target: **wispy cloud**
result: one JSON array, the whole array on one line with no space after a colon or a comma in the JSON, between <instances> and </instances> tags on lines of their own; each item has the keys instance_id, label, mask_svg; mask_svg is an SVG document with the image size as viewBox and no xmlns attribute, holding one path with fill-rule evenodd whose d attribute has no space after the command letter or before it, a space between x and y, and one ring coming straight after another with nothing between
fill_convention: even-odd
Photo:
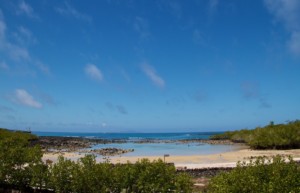
<instances>
[{"instance_id":1,"label":"wispy cloud","mask_svg":"<svg viewBox=\"0 0 300 193\"><path fill-rule=\"evenodd\" d=\"M9 66L5 63L7 62L1 61L0 64L0 69L4 70L8 70L9 68Z\"/></svg>"},{"instance_id":2,"label":"wispy cloud","mask_svg":"<svg viewBox=\"0 0 300 193\"><path fill-rule=\"evenodd\" d=\"M300 31L296 31L298 32L293 32L289 41L288 42L289 49L290 49L293 54L300 56Z\"/></svg>"},{"instance_id":3,"label":"wispy cloud","mask_svg":"<svg viewBox=\"0 0 300 193\"><path fill-rule=\"evenodd\" d=\"M119 113L120 112L122 114L128 114L127 109L122 105L116 105L116 107Z\"/></svg>"},{"instance_id":4,"label":"wispy cloud","mask_svg":"<svg viewBox=\"0 0 300 193\"><path fill-rule=\"evenodd\" d=\"M14 93L14 94L11 99L13 103L19 104L30 107L39 109L43 107L43 105L39 102L34 99L32 95L29 94L26 90L22 89L16 89Z\"/></svg>"},{"instance_id":5,"label":"wispy cloud","mask_svg":"<svg viewBox=\"0 0 300 193\"><path fill-rule=\"evenodd\" d=\"M198 91L196 92L192 94L191 93L191 98L195 100L197 102L202 102L206 100L207 98L207 94L205 92L201 91Z\"/></svg>"},{"instance_id":6,"label":"wispy cloud","mask_svg":"<svg viewBox=\"0 0 300 193\"><path fill-rule=\"evenodd\" d=\"M216 12L219 5L219 0L209 0L208 3L208 13L211 18Z\"/></svg>"},{"instance_id":7,"label":"wispy cloud","mask_svg":"<svg viewBox=\"0 0 300 193\"><path fill-rule=\"evenodd\" d=\"M260 103L260 107L263 108L271 108L272 106L265 98L261 97L260 97L259 101Z\"/></svg>"},{"instance_id":8,"label":"wispy cloud","mask_svg":"<svg viewBox=\"0 0 300 193\"><path fill-rule=\"evenodd\" d=\"M39 92L37 96L39 99L40 100L44 103L46 104L55 106L59 104L52 96L48 94L43 92Z\"/></svg>"},{"instance_id":9,"label":"wispy cloud","mask_svg":"<svg viewBox=\"0 0 300 193\"><path fill-rule=\"evenodd\" d=\"M140 37L140 38L145 39L149 38L151 35L149 28L149 24L148 24L147 20L141 17L136 17L134 21L134 25L133 26L135 31L137 31Z\"/></svg>"},{"instance_id":10,"label":"wispy cloud","mask_svg":"<svg viewBox=\"0 0 300 193\"><path fill-rule=\"evenodd\" d=\"M165 87L165 83L164 79L159 76L156 71L153 67L145 63L144 62L141 66L142 70L151 81L157 86L161 88L164 88Z\"/></svg>"},{"instance_id":11,"label":"wispy cloud","mask_svg":"<svg viewBox=\"0 0 300 193\"><path fill-rule=\"evenodd\" d=\"M200 29L195 29L193 32L192 36L193 40L194 43L200 45L204 46L207 45L206 38L205 40L204 33L199 30Z\"/></svg>"},{"instance_id":12,"label":"wispy cloud","mask_svg":"<svg viewBox=\"0 0 300 193\"><path fill-rule=\"evenodd\" d=\"M32 58L31 57L28 50L25 48L9 42L5 42L5 40L2 45L11 59L18 62L23 61L28 61Z\"/></svg>"},{"instance_id":13,"label":"wispy cloud","mask_svg":"<svg viewBox=\"0 0 300 193\"><path fill-rule=\"evenodd\" d=\"M241 85L241 90L243 98L244 98L248 100L257 100L259 103L259 107L264 108L271 108L271 105L265 97L261 94L258 84L257 84L250 82L243 82Z\"/></svg>"},{"instance_id":14,"label":"wispy cloud","mask_svg":"<svg viewBox=\"0 0 300 193\"><path fill-rule=\"evenodd\" d=\"M57 7L55 10L60 14L64 16L71 17L72 17L79 20L85 21L90 23L91 21L92 23L92 17L86 14L80 12L76 9L70 4L68 2L64 2L64 3L62 7Z\"/></svg>"},{"instance_id":15,"label":"wispy cloud","mask_svg":"<svg viewBox=\"0 0 300 193\"><path fill-rule=\"evenodd\" d=\"M85 70L86 75L90 77L90 78L98 81L102 81L104 77L103 76L103 75L101 71L96 65L92 64L87 64L84 70Z\"/></svg>"},{"instance_id":16,"label":"wispy cloud","mask_svg":"<svg viewBox=\"0 0 300 193\"><path fill-rule=\"evenodd\" d=\"M212 9L216 9L219 3L219 0L209 0L208 4L209 2L209 8Z\"/></svg>"},{"instance_id":17,"label":"wispy cloud","mask_svg":"<svg viewBox=\"0 0 300 193\"><path fill-rule=\"evenodd\" d=\"M15 111L11 108L3 105L0 105L0 112L12 112Z\"/></svg>"},{"instance_id":18,"label":"wispy cloud","mask_svg":"<svg viewBox=\"0 0 300 193\"><path fill-rule=\"evenodd\" d=\"M128 112L125 106L118 104L120 105L115 105L110 102L106 102L105 104L107 108L113 111L116 110L121 114L125 114L124 115L128 114Z\"/></svg>"},{"instance_id":19,"label":"wispy cloud","mask_svg":"<svg viewBox=\"0 0 300 193\"><path fill-rule=\"evenodd\" d=\"M47 65L44 64L36 59L31 57L29 50L25 47L26 41L36 41L34 37L32 35L29 29L26 28L22 26L19 27L18 32L19 33L12 33L8 34L8 37L12 35L15 39L17 41L11 42L7 37L7 28L1 9L0 10L0 54L1 52L8 56L11 60L15 62L25 64L23 63L28 63L32 64L42 72L46 74L50 74L50 71ZM3 63L2 64L0 68L7 68L8 66ZM20 43L18 45L17 42L19 42Z\"/></svg>"},{"instance_id":20,"label":"wispy cloud","mask_svg":"<svg viewBox=\"0 0 300 193\"><path fill-rule=\"evenodd\" d=\"M18 43L22 45L27 45L34 44L38 41L37 40L33 35L31 31L27 28L23 26L19 26L18 28L18 32L14 33L14 37Z\"/></svg>"},{"instance_id":21,"label":"wispy cloud","mask_svg":"<svg viewBox=\"0 0 300 193\"><path fill-rule=\"evenodd\" d=\"M243 97L248 99L253 98L257 98L259 96L259 92L258 85L250 82L244 82L241 84L241 88L243 96Z\"/></svg>"},{"instance_id":22,"label":"wispy cloud","mask_svg":"<svg viewBox=\"0 0 300 193\"><path fill-rule=\"evenodd\" d=\"M130 75L126 72L128 71L126 71L122 68L120 68L120 72L123 78L128 82L132 81L131 80Z\"/></svg>"},{"instance_id":23,"label":"wispy cloud","mask_svg":"<svg viewBox=\"0 0 300 193\"><path fill-rule=\"evenodd\" d=\"M178 19L180 19L182 16L182 7L179 1L175 0L168 0L166 1L157 1L158 8L162 9L164 11L166 10L168 12L172 15L176 17Z\"/></svg>"},{"instance_id":24,"label":"wispy cloud","mask_svg":"<svg viewBox=\"0 0 300 193\"><path fill-rule=\"evenodd\" d=\"M34 60L34 65L42 72L47 75L51 75L51 74L50 70L48 66L42 62L38 60L36 60L35 62Z\"/></svg>"},{"instance_id":25,"label":"wispy cloud","mask_svg":"<svg viewBox=\"0 0 300 193\"><path fill-rule=\"evenodd\" d=\"M14 44L7 40L6 35L6 31L7 29L5 21L1 10L0 11L0 51L2 51L9 55L11 59L15 60L16 61L24 60L27 61L30 59L30 56L27 49Z\"/></svg>"},{"instance_id":26,"label":"wispy cloud","mask_svg":"<svg viewBox=\"0 0 300 193\"><path fill-rule=\"evenodd\" d=\"M106 102L105 104L108 109L113 110L114 109L114 105L110 102Z\"/></svg>"},{"instance_id":27,"label":"wispy cloud","mask_svg":"<svg viewBox=\"0 0 300 193\"><path fill-rule=\"evenodd\" d=\"M0 11L0 40L5 39L6 24L4 21L4 20L3 16L4 17L1 8Z\"/></svg>"},{"instance_id":28,"label":"wispy cloud","mask_svg":"<svg viewBox=\"0 0 300 193\"><path fill-rule=\"evenodd\" d=\"M300 1L298 0L265 0L265 4L269 11L273 14L277 21L281 22L289 33L290 33L290 38L287 42L287 45L290 51L294 54L300 56L300 5Z\"/></svg>"},{"instance_id":29,"label":"wispy cloud","mask_svg":"<svg viewBox=\"0 0 300 193\"><path fill-rule=\"evenodd\" d=\"M17 14L19 15L23 14L31 18L39 18L35 13L32 7L27 3L23 0L20 0L18 4L17 10Z\"/></svg>"},{"instance_id":30,"label":"wispy cloud","mask_svg":"<svg viewBox=\"0 0 300 193\"><path fill-rule=\"evenodd\" d=\"M178 107L183 108L181 107L185 104L186 100L183 96L174 96L166 100L166 105L174 107Z\"/></svg>"},{"instance_id":31,"label":"wispy cloud","mask_svg":"<svg viewBox=\"0 0 300 193\"><path fill-rule=\"evenodd\" d=\"M171 13L177 17L177 18L181 18L182 14L182 10L181 5L178 1L170 0L172 1L168 1L168 6L170 7Z\"/></svg>"}]
</instances>

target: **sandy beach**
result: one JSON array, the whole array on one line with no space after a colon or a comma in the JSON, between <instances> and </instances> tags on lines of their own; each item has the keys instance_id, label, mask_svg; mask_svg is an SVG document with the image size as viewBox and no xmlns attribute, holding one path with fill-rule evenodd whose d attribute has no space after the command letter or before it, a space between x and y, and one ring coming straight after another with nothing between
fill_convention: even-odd
<instances>
[{"instance_id":1,"label":"sandy beach","mask_svg":"<svg viewBox=\"0 0 300 193\"><path fill-rule=\"evenodd\" d=\"M267 156L284 155L288 155L292 156L296 160L300 160L300 149L282 150L251 150L245 147L244 149L237 150L235 151L227 152L220 154L199 155L181 156L175 156L169 155L171 156L165 158L165 161L169 163L174 163L176 167L180 168L184 167L188 169L199 168L225 167L234 167L238 161L244 161L250 160L248 159L252 157L263 156ZM163 156L150 156L144 157L134 156L127 156L126 155L109 157L110 162L115 163L125 163L128 161L133 163L143 158L147 158L151 160L163 159ZM84 154L80 154L76 152L67 152L65 153L45 153L43 157L44 161L48 159L55 162L58 156L62 155L67 158L75 161L79 158L84 156ZM103 159L98 157L97 161L101 162L104 161Z\"/></svg>"}]
</instances>

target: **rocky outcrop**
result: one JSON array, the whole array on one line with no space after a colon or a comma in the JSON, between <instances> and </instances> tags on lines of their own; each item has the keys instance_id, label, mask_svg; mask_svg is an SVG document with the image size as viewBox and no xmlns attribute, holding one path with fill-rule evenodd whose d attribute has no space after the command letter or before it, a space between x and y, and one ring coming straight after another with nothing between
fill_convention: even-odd
<instances>
[{"instance_id":1,"label":"rocky outcrop","mask_svg":"<svg viewBox=\"0 0 300 193\"><path fill-rule=\"evenodd\" d=\"M97 139L78 137L67 137L47 136L42 136L37 139L38 140L31 141L32 145L40 145L43 150L47 152L54 151L62 151L66 152L75 151L82 149L90 148L95 145L98 144L119 143L126 143L126 141L124 140L115 140Z\"/></svg>"},{"instance_id":2,"label":"rocky outcrop","mask_svg":"<svg viewBox=\"0 0 300 193\"><path fill-rule=\"evenodd\" d=\"M104 148L100 149L97 149L89 150L89 153L94 153L104 156L112 156L121 155L127 153L132 152L135 150L133 149L127 149L111 148Z\"/></svg>"},{"instance_id":3,"label":"rocky outcrop","mask_svg":"<svg viewBox=\"0 0 300 193\"><path fill-rule=\"evenodd\" d=\"M43 136L31 141L31 144L34 145L38 144L46 152L69 152L76 151L84 149L92 148L94 146L98 144L123 143L131 142L140 144L147 143L182 143L186 144L191 143L197 143L200 145L204 144L221 145L230 145L235 144L229 140L210 140L198 139L176 140L166 140L144 139L136 140L114 139L110 140L106 139L93 138L75 137L67 137L47 136ZM109 149L115 154L114 152L119 152L116 154L122 154L121 152L116 151L116 148L108 148L107 153ZM105 152L101 152L98 154L106 154Z\"/></svg>"}]
</instances>

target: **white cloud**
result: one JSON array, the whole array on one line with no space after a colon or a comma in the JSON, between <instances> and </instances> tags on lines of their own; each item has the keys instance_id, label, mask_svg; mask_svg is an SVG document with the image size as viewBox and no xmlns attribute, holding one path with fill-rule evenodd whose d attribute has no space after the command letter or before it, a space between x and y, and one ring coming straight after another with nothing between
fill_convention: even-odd
<instances>
[{"instance_id":1,"label":"white cloud","mask_svg":"<svg viewBox=\"0 0 300 193\"><path fill-rule=\"evenodd\" d=\"M290 38L287 42L287 45L291 52L296 55L300 56L300 21L300 1L298 0L265 0L265 4L269 11L275 16L276 20L282 23L286 29L290 34Z\"/></svg>"},{"instance_id":2,"label":"white cloud","mask_svg":"<svg viewBox=\"0 0 300 193\"><path fill-rule=\"evenodd\" d=\"M165 86L165 81L158 75L153 67L145 63L141 65L141 67L143 71L150 80L157 86L161 88L164 88Z\"/></svg>"},{"instance_id":3,"label":"white cloud","mask_svg":"<svg viewBox=\"0 0 300 193\"><path fill-rule=\"evenodd\" d=\"M59 14L69 17L73 17L77 19L89 22L92 22L92 18L88 15L81 13L72 6L67 2L64 2L64 6L63 7L59 7L55 9Z\"/></svg>"},{"instance_id":4,"label":"white cloud","mask_svg":"<svg viewBox=\"0 0 300 193\"><path fill-rule=\"evenodd\" d=\"M7 41L3 41L2 44L4 51L6 51L10 58L15 61L29 61L31 58L29 52L26 48L22 47Z\"/></svg>"},{"instance_id":5,"label":"white cloud","mask_svg":"<svg viewBox=\"0 0 300 193\"><path fill-rule=\"evenodd\" d=\"M96 65L92 64L87 64L85 68L85 73L91 78L95 80L102 81L103 79L103 75L101 71Z\"/></svg>"},{"instance_id":6,"label":"white cloud","mask_svg":"<svg viewBox=\"0 0 300 193\"><path fill-rule=\"evenodd\" d=\"M12 99L15 103L30 107L35 108L42 108L42 104L34 99L26 90L22 89L16 89L13 97L15 97Z\"/></svg>"},{"instance_id":7,"label":"white cloud","mask_svg":"<svg viewBox=\"0 0 300 193\"><path fill-rule=\"evenodd\" d=\"M20 0L18 6L17 14L20 15L20 14L24 14L28 16L29 17L34 18L38 18L38 17L34 12L33 8L27 3L24 0Z\"/></svg>"},{"instance_id":8,"label":"white cloud","mask_svg":"<svg viewBox=\"0 0 300 193\"><path fill-rule=\"evenodd\" d=\"M0 51L2 51L6 53L10 56L10 58L16 61L25 60L31 59L28 52L27 49L14 44L8 41L6 37L6 24L3 17L1 10L0 11Z\"/></svg>"},{"instance_id":9,"label":"white cloud","mask_svg":"<svg viewBox=\"0 0 300 193\"><path fill-rule=\"evenodd\" d=\"M31 57L29 50L22 44L26 44L26 42L36 42L35 38L31 34L30 30L22 26L19 27L18 32L19 33L13 33L16 40L15 42L11 42L7 37L6 39L7 29L1 9L0 10L0 54L1 52L8 56L11 60L22 63L31 63L42 72L46 74L50 74L50 71L47 65L44 64L38 60ZM5 64L1 64L1 68L5 68ZM14 43L19 41L19 44Z\"/></svg>"},{"instance_id":10,"label":"white cloud","mask_svg":"<svg viewBox=\"0 0 300 193\"><path fill-rule=\"evenodd\" d=\"M31 31L25 27L23 26L19 26L18 28L18 32L14 33L13 35L17 42L22 45L28 45L33 44L37 42L36 38L33 36Z\"/></svg>"}]
</instances>

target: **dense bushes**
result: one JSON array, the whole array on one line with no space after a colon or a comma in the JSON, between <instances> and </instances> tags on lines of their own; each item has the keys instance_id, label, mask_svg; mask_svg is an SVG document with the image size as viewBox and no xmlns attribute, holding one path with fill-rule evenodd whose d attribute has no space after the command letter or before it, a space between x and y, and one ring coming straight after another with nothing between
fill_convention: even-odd
<instances>
[{"instance_id":1,"label":"dense bushes","mask_svg":"<svg viewBox=\"0 0 300 193\"><path fill-rule=\"evenodd\" d=\"M258 193L256 192L265 193L293 193L300 192L300 169L299 165L290 158L288 163L285 163L285 157L277 156L272 159L267 159L263 157L260 157L248 163L243 162L238 164L237 168L234 169L230 172L226 173L222 173L215 177L211 179L209 187L209 192L218 193L229 193L227 192L236 193Z\"/></svg>"},{"instance_id":2,"label":"dense bushes","mask_svg":"<svg viewBox=\"0 0 300 193\"><path fill-rule=\"evenodd\" d=\"M161 160L151 162L147 159L143 159L134 164L118 164L114 165L109 163L95 163L95 156L88 155L76 162L71 161L60 157L58 163L54 164L50 169L51 176L50 179L51 183L48 188L55 190L57 192L74 192L83 193L96 192L94 193L103 192L113 192L117 193L122 192L186 192L191 192L192 185L190 177L185 174L176 174L174 166L166 164Z\"/></svg>"},{"instance_id":3,"label":"dense bushes","mask_svg":"<svg viewBox=\"0 0 300 193\"><path fill-rule=\"evenodd\" d=\"M30 147L29 140L34 138L34 136L30 134L19 132L11 132L0 128L0 186L14 185L17 188L22 190L27 188L31 181L34 176L34 171L38 165L42 164L41 157L42 157L42 153L40 148L36 146L34 147Z\"/></svg>"},{"instance_id":4,"label":"dense bushes","mask_svg":"<svg viewBox=\"0 0 300 193\"><path fill-rule=\"evenodd\" d=\"M127 192L191 192L192 184L191 177L186 174L177 174L174 166L165 163L161 160L151 162L147 159L143 159L134 164L129 163L125 164L97 163L94 156L88 155L75 162L60 156L57 163L48 165L42 162L42 150L37 146L31 147L29 140L34 139L33 135L19 132L12 132L0 129L0 187L13 187L20 190L27 190L34 187L37 190L49 190L60 193L76 192L77 193L95 193L108 192L112 193Z\"/></svg>"},{"instance_id":5,"label":"dense bushes","mask_svg":"<svg viewBox=\"0 0 300 193\"><path fill-rule=\"evenodd\" d=\"M272 121L269 125L263 127L259 127L253 130L245 130L226 132L225 133L216 135L211 137L211 139L229 139L235 142L244 142L248 144L251 148L256 149L281 149L300 148L300 121L296 121L290 122L286 124L282 124L274 125Z\"/></svg>"}]
</instances>

